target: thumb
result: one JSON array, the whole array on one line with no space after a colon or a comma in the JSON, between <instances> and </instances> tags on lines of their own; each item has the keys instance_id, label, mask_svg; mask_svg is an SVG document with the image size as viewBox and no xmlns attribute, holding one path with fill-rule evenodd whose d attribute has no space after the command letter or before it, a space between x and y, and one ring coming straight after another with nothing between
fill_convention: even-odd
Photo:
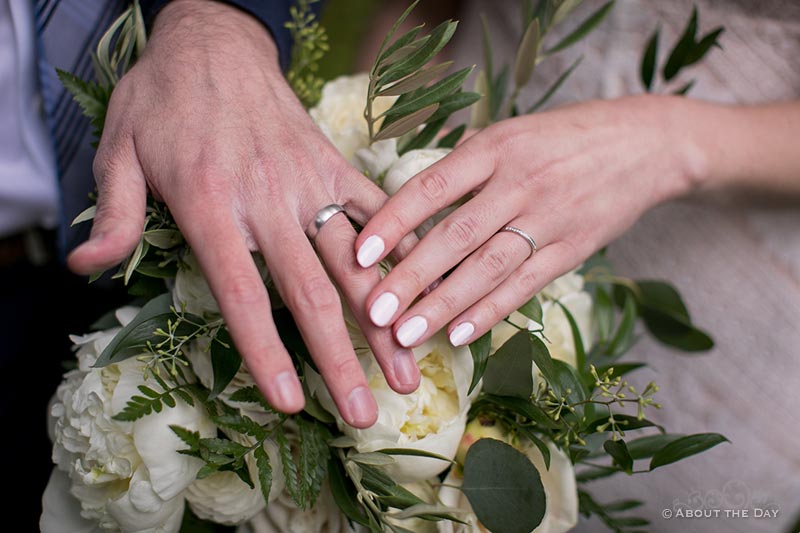
<instances>
[{"instance_id":1,"label":"thumb","mask_svg":"<svg viewBox=\"0 0 800 533\"><path fill-rule=\"evenodd\" d=\"M73 251L68 258L68 264L71 270L79 274L88 274L101 271L120 263L131 253L138 243L143 231L146 207L146 181L135 150L132 136L125 136L121 143L101 140L94 162L94 172L98 187L97 209L89 239Z\"/></svg>"}]
</instances>

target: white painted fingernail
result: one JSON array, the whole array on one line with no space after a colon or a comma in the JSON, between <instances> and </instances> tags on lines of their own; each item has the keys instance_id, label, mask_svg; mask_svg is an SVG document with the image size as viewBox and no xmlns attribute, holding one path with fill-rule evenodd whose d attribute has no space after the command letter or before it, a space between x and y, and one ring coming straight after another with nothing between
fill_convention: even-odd
<instances>
[{"instance_id":1,"label":"white painted fingernail","mask_svg":"<svg viewBox=\"0 0 800 533\"><path fill-rule=\"evenodd\" d=\"M463 322L453 329L449 336L450 343L454 346L460 346L466 343L467 340L471 337L475 330L475 328L473 324L469 322Z\"/></svg>"},{"instance_id":2,"label":"white painted fingernail","mask_svg":"<svg viewBox=\"0 0 800 533\"><path fill-rule=\"evenodd\" d=\"M396 336L399 343L405 347L409 347L421 338L428 328L427 320L421 316L414 316L403 323L397 331Z\"/></svg>"},{"instance_id":3,"label":"white painted fingernail","mask_svg":"<svg viewBox=\"0 0 800 533\"><path fill-rule=\"evenodd\" d=\"M357 262L363 267L369 267L376 263L382 254L385 248L385 244L382 238L373 234L365 240L359 248L357 252Z\"/></svg>"},{"instance_id":4,"label":"white painted fingernail","mask_svg":"<svg viewBox=\"0 0 800 533\"><path fill-rule=\"evenodd\" d=\"M399 301L396 295L389 292L386 292L382 294L375 300L370 308L369 314L370 318L375 325L380 327L387 326L399 307Z\"/></svg>"}]
</instances>

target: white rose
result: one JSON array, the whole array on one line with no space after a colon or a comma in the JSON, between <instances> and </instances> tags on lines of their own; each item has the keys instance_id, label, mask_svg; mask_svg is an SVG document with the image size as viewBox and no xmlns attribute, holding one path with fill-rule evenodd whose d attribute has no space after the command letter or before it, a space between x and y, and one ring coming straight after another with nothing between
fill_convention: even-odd
<instances>
[{"instance_id":1,"label":"white rose","mask_svg":"<svg viewBox=\"0 0 800 533\"><path fill-rule=\"evenodd\" d=\"M196 480L186 489L186 499L197 516L203 519L226 525L236 525L250 519L266 507L258 479L258 469L250 453L246 458L251 479L255 483L252 489L233 472L217 472L203 479ZM272 465L273 478L270 490L270 502L276 500L283 491L285 483L281 467L281 461L277 445L269 440L263 444ZM243 436L237 435L233 439L247 445L254 443Z\"/></svg>"},{"instance_id":2,"label":"white rose","mask_svg":"<svg viewBox=\"0 0 800 533\"><path fill-rule=\"evenodd\" d=\"M368 147L359 149L355 154L353 160L354 167L374 181L381 182L385 174L393 164L397 161L399 157L397 153L397 138L389 139L375 142Z\"/></svg>"},{"instance_id":3,"label":"white rose","mask_svg":"<svg viewBox=\"0 0 800 533\"><path fill-rule=\"evenodd\" d=\"M438 332L427 342L413 350L422 375L420 387L409 395L398 394L389 387L380 368L370 351L359 356L371 390L380 408L377 421L371 428L357 429L344 423L320 377L309 370L309 386L325 408L336 416L340 430L357 441L356 449L362 453L386 448L404 448L421 450L438 454L451 459L455 456L466 422L466 418L470 405L468 390L472 375L473 363L468 347L453 348L444 332ZM432 478L449 466L444 461L428 458L409 456L396 456L393 464L387 467L387 473L399 482L421 481ZM353 345L366 346L366 341L356 338Z\"/></svg>"},{"instance_id":4,"label":"white rose","mask_svg":"<svg viewBox=\"0 0 800 533\"><path fill-rule=\"evenodd\" d=\"M546 469L541 452L533 445L526 442L521 451L529 458L540 474L546 497L546 510L544 518L538 527L534 529L534 533L563 533L576 526L578 518L578 502L574 468L568 456L551 442L546 442L550 452L550 469ZM487 531L477 520L467 499L457 487L461 486L463 478L454 468L449 473L439 491L439 498L443 505L463 509L469 513L458 517L469 523L464 525L448 521L439 522L439 532L444 533L483 533Z\"/></svg>"},{"instance_id":5,"label":"white rose","mask_svg":"<svg viewBox=\"0 0 800 533\"><path fill-rule=\"evenodd\" d=\"M323 87L321 98L317 105L309 111L312 118L327 137L347 161L352 162L356 151L369 145L368 125L364 116L369 80L369 76L363 73L350 76L342 76L329 82ZM397 97L378 97L373 104L373 116L377 117L390 108ZM378 121L376 128L381 125Z\"/></svg>"},{"instance_id":6,"label":"white rose","mask_svg":"<svg viewBox=\"0 0 800 533\"><path fill-rule=\"evenodd\" d=\"M262 512L253 517L247 525L240 528L237 533L314 533L318 532L335 533L350 533L354 531L345 515L340 510L333 498L331 491L326 483L323 487L313 508L304 511L298 508L289 495L284 492Z\"/></svg>"},{"instance_id":7,"label":"white rose","mask_svg":"<svg viewBox=\"0 0 800 533\"><path fill-rule=\"evenodd\" d=\"M390 196L395 195L404 184L423 170L429 167L443 158L453 150L450 149L420 149L409 151L392 164L383 180L382 189ZM449 215L455 209L453 205L440 211L422 223L415 231L420 239L434 226Z\"/></svg>"},{"instance_id":8,"label":"white rose","mask_svg":"<svg viewBox=\"0 0 800 533\"><path fill-rule=\"evenodd\" d=\"M544 341L547 346L552 358L564 361L575 367L577 366L575 347L572 331L566 315L560 305L553 301L546 301L542 306L543 315ZM588 350L592 342L592 297L586 292L582 291L569 294L560 298L559 301L572 315L578 327L584 348Z\"/></svg>"},{"instance_id":9,"label":"white rose","mask_svg":"<svg viewBox=\"0 0 800 533\"><path fill-rule=\"evenodd\" d=\"M555 279L541 290L541 296L548 299L555 300L562 298L566 295L582 291L584 287L584 279L582 275L578 274L576 269L565 274Z\"/></svg>"}]
</instances>

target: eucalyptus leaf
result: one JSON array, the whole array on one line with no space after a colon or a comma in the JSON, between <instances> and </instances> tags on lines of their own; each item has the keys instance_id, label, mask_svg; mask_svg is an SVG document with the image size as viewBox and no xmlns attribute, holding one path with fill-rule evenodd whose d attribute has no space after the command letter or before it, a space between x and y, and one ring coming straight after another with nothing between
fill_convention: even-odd
<instances>
[{"instance_id":1,"label":"eucalyptus leaf","mask_svg":"<svg viewBox=\"0 0 800 533\"><path fill-rule=\"evenodd\" d=\"M559 306L564 313L568 321L573 339L573 343L576 356L576 366L579 371L582 371L586 366L586 355L581 334L574 317L567 307L563 305L560 301L556 300L557 305Z\"/></svg>"},{"instance_id":2,"label":"eucalyptus leaf","mask_svg":"<svg viewBox=\"0 0 800 533\"><path fill-rule=\"evenodd\" d=\"M537 296L534 296L520 308L517 310L524 316L538 324L542 324L543 320L543 312L541 304Z\"/></svg>"},{"instance_id":3,"label":"eucalyptus leaf","mask_svg":"<svg viewBox=\"0 0 800 533\"><path fill-rule=\"evenodd\" d=\"M585 37L599 25L605 18L609 14L615 3L615 0L610 0L591 15L585 20L572 32L566 36L554 46L546 51L548 55L556 53L565 49L575 44Z\"/></svg>"},{"instance_id":4,"label":"eucalyptus leaf","mask_svg":"<svg viewBox=\"0 0 800 533\"><path fill-rule=\"evenodd\" d=\"M656 452L653 456L650 463L650 470L676 462L709 449L724 442L729 442L727 438L717 433L703 433L690 435L674 440Z\"/></svg>"},{"instance_id":5,"label":"eucalyptus leaf","mask_svg":"<svg viewBox=\"0 0 800 533\"><path fill-rule=\"evenodd\" d=\"M637 460L651 457L662 448L674 441L686 435L678 434L659 433L659 434L650 435L631 440L627 442L628 451L633 459Z\"/></svg>"},{"instance_id":6,"label":"eucalyptus leaf","mask_svg":"<svg viewBox=\"0 0 800 533\"><path fill-rule=\"evenodd\" d=\"M487 402L508 410L515 414L524 418L544 428L551 429L556 429L560 427L558 423L554 422L540 406L526 399L522 399L515 397L486 394L475 404L480 406L482 402Z\"/></svg>"},{"instance_id":7,"label":"eucalyptus leaf","mask_svg":"<svg viewBox=\"0 0 800 533\"><path fill-rule=\"evenodd\" d=\"M624 414L614 413L614 417L619 427L624 431L639 429L649 427L658 427L662 432L664 428L645 418L639 420L638 417ZM585 432L592 433L596 432L598 427L608 423L609 415L606 414L594 419L585 426Z\"/></svg>"},{"instance_id":8,"label":"eucalyptus leaf","mask_svg":"<svg viewBox=\"0 0 800 533\"><path fill-rule=\"evenodd\" d=\"M498 440L485 438L477 441L469 448L464 465L464 477L461 489L469 501L477 517L484 526L492 531L501 531L505 533L530 533L542 522L546 508L546 497L539 472L527 457L509 445Z\"/></svg>"},{"instance_id":9,"label":"eucalyptus leaf","mask_svg":"<svg viewBox=\"0 0 800 533\"><path fill-rule=\"evenodd\" d=\"M608 341L612 333L614 318L614 309L612 300L607 291L602 286L598 286L594 292L593 318L598 337L599 343L604 343Z\"/></svg>"},{"instance_id":10,"label":"eucalyptus leaf","mask_svg":"<svg viewBox=\"0 0 800 533\"><path fill-rule=\"evenodd\" d=\"M549 470L551 457L549 448L534 432L525 426L518 426L516 429L529 440L533 443L542 455L545 464L545 468Z\"/></svg>"},{"instance_id":11,"label":"eucalyptus leaf","mask_svg":"<svg viewBox=\"0 0 800 533\"><path fill-rule=\"evenodd\" d=\"M509 396L526 399L530 398L533 391L533 382L532 367L534 347L533 336L527 331L520 331L504 343L488 361L483 378L483 389L486 393L504 396Z\"/></svg>"},{"instance_id":12,"label":"eucalyptus leaf","mask_svg":"<svg viewBox=\"0 0 800 533\"><path fill-rule=\"evenodd\" d=\"M613 357L617 357L625 353L632 345L635 339L635 325L637 316L637 312L635 300L631 294L626 292L625 301L621 319L613 338L607 349L607 353Z\"/></svg>"}]
</instances>

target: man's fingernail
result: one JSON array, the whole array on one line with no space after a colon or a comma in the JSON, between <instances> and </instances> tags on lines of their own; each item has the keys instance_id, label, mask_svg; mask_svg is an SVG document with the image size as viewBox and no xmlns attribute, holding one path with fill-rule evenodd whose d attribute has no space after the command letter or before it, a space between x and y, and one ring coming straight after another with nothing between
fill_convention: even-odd
<instances>
[{"instance_id":1,"label":"man's fingernail","mask_svg":"<svg viewBox=\"0 0 800 533\"><path fill-rule=\"evenodd\" d=\"M387 325L396 312L399 306L399 301L396 295L389 292L385 292L378 297L373 303L369 312L370 318L376 326L382 327Z\"/></svg>"},{"instance_id":2,"label":"man's fingernail","mask_svg":"<svg viewBox=\"0 0 800 533\"><path fill-rule=\"evenodd\" d=\"M417 315L409 319L402 324L397 331L396 336L399 343L405 347L409 347L421 338L427 330L428 326L427 320L422 316Z\"/></svg>"},{"instance_id":3,"label":"man's fingernail","mask_svg":"<svg viewBox=\"0 0 800 533\"><path fill-rule=\"evenodd\" d=\"M369 267L376 263L382 254L385 248L385 244L382 238L374 235L367 238L358 249L357 254L357 262L363 267Z\"/></svg>"},{"instance_id":4,"label":"man's fingernail","mask_svg":"<svg viewBox=\"0 0 800 533\"><path fill-rule=\"evenodd\" d=\"M302 407L302 401L298 401L298 392L300 389L300 384L298 379L294 372L290 371L285 371L276 376L273 382L278 399L283 408L294 408L298 406L298 402Z\"/></svg>"},{"instance_id":5,"label":"man's fingernail","mask_svg":"<svg viewBox=\"0 0 800 533\"><path fill-rule=\"evenodd\" d=\"M350 412L351 424L357 427L366 427L375 422L377 410L377 406L373 397L368 388L361 386L352 390L348 398L348 407Z\"/></svg>"},{"instance_id":6,"label":"man's fingernail","mask_svg":"<svg viewBox=\"0 0 800 533\"><path fill-rule=\"evenodd\" d=\"M396 378L399 383L405 386L416 386L420 380L420 375L413 352L409 350L398 350L395 354L393 360L393 365Z\"/></svg>"},{"instance_id":7,"label":"man's fingernail","mask_svg":"<svg viewBox=\"0 0 800 533\"><path fill-rule=\"evenodd\" d=\"M453 346L460 346L466 343L467 340L473 335L475 328L473 324L469 322L464 322L455 327L449 335L449 340Z\"/></svg>"}]
</instances>

